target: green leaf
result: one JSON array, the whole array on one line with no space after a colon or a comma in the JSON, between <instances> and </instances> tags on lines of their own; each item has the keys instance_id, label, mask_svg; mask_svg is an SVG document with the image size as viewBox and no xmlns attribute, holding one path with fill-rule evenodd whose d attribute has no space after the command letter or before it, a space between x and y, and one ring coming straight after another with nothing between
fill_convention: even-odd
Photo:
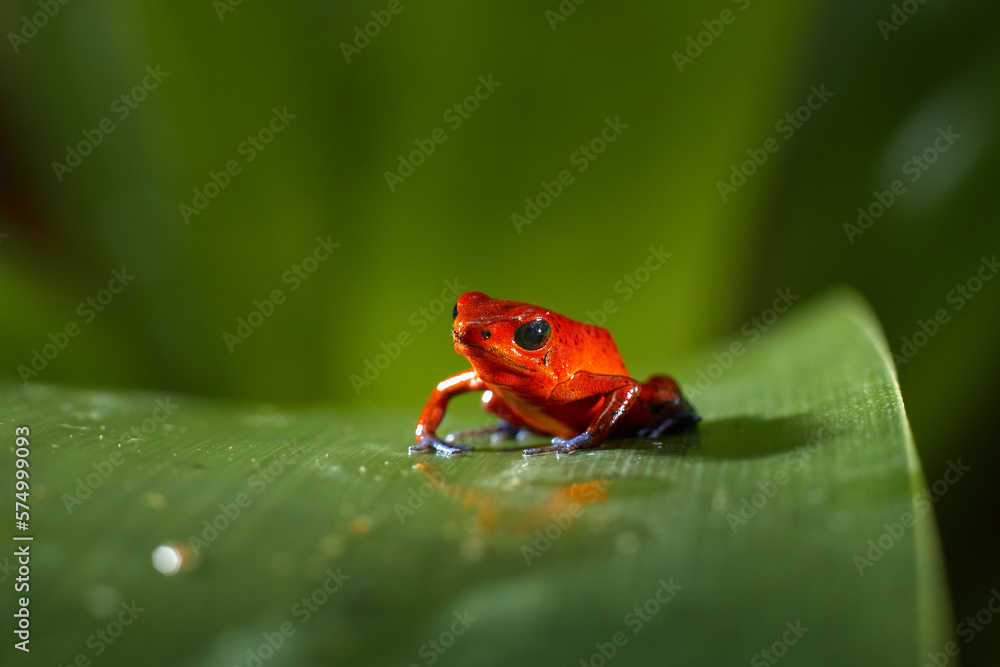
<instances>
[{"instance_id":1,"label":"green leaf","mask_svg":"<svg viewBox=\"0 0 1000 667\"><path fill-rule=\"evenodd\" d=\"M658 444L623 439L581 455L524 457L517 451L479 451L453 459L406 453L419 406L398 412L291 411L215 403L187 397L91 392L44 386L4 386L2 432L14 460L14 426L30 426L31 521L31 579L32 659L68 665L81 653L96 664L228 665L424 665L603 664L602 650L618 665L771 664L848 664L915 665L926 652L943 650L951 624L935 525L885 340L867 307L853 294L839 292L813 304L796 305L762 336L722 341L702 357L659 369L679 376L704 418L698 429L668 436ZM188 568L170 577L155 570L150 557L160 544L191 550L192 538L203 539L198 558L188 554ZM445 426L466 427L484 423L468 401L457 401ZM13 475L5 462L2 486L9 500ZM5 520L1 535L9 539L13 522Z\"/></svg>"}]
</instances>

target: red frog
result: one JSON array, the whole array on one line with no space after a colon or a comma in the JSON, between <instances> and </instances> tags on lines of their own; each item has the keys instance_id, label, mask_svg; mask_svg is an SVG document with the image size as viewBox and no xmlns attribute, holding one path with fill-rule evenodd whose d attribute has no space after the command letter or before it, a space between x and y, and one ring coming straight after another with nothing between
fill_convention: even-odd
<instances>
[{"instance_id":1,"label":"red frog","mask_svg":"<svg viewBox=\"0 0 1000 667\"><path fill-rule=\"evenodd\" d=\"M453 340L456 351L468 359L473 369L445 379L436 386L418 419L415 434L417 444L409 448L412 453L431 449L449 456L474 449L456 441L465 436L491 434L492 440L541 434L554 436L549 446L522 450L527 455L549 452L565 453L599 447L607 437L637 435L655 439L671 428L689 425L701 420L683 397L675 380L665 375L652 375L644 384L630 377L611 334L598 326L577 322L545 308L522 302L494 299L477 291L461 295L453 311ZM451 434L442 441L435 433L444 415L448 401L457 394L482 390L482 408L501 419L496 426Z\"/></svg>"}]
</instances>

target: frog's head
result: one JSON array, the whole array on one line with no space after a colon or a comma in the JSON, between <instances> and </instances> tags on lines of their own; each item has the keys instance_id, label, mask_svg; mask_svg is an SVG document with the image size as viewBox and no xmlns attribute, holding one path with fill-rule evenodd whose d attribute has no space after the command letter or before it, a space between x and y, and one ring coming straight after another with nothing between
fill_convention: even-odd
<instances>
[{"instance_id":1,"label":"frog's head","mask_svg":"<svg viewBox=\"0 0 1000 667\"><path fill-rule=\"evenodd\" d=\"M507 385L518 384L518 377L553 375L553 352L566 318L547 309L521 302L493 299L481 292L468 292L460 296L453 312L453 338L456 351L467 358L481 377L488 382Z\"/></svg>"}]
</instances>

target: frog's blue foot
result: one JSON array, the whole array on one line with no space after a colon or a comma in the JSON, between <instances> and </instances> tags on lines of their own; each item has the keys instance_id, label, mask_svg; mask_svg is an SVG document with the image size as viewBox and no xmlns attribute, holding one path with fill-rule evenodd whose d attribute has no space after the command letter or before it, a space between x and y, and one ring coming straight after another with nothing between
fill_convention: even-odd
<instances>
[{"instance_id":1,"label":"frog's blue foot","mask_svg":"<svg viewBox=\"0 0 1000 667\"><path fill-rule=\"evenodd\" d=\"M658 438L666 432L670 430L680 430L695 424L701 421L701 417L695 413L694 408L684 399L681 411L669 418L668 418L655 427L641 430L637 434L651 440Z\"/></svg>"},{"instance_id":2,"label":"frog's blue foot","mask_svg":"<svg viewBox=\"0 0 1000 667\"><path fill-rule=\"evenodd\" d=\"M567 454L577 450L588 449L598 447L600 443L595 443L593 436L585 432L568 440L556 437L552 438L552 444L545 447L528 449L522 450L525 456L543 453L553 452Z\"/></svg>"},{"instance_id":3,"label":"frog's blue foot","mask_svg":"<svg viewBox=\"0 0 1000 667\"><path fill-rule=\"evenodd\" d=\"M409 447L409 453L415 453L425 451L433 448L437 454L449 456L462 454L465 451L474 451L473 446L456 443L445 443L435 436L428 436L420 441L420 443Z\"/></svg>"}]
</instances>

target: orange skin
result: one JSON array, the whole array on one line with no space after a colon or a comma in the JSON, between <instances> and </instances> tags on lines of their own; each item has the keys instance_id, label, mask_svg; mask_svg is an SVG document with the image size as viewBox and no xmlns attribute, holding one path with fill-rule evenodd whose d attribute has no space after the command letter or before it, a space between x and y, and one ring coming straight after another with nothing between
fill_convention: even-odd
<instances>
[{"instance_id":1,"label":"orange skin","mask_svg":"<svg viewBox=\"0 0 1000 667\"><path fill-rule=\"evenodd\" d=\"M456 351L468 359L473 369L439 382L419 416L411 452L433 449L439 454L454 455L474 448L454 441L461 436L488 434L494 439L535 434L553 435L551 446L523 450L525 455L547 452L565 453L598 447L610 436L643 436L654 439L670 428L689 425L700 420L671 377L653 374L644 384L630 377L611 334L602 328L572 320L547 309L522 302L493 299L477 291L462 294L454 310L453 339ZM435 434L451 397L470 391L483 391L482 407L502 420L494 427L452 434L443 441Z\"/></svg>"}]
</instances>

